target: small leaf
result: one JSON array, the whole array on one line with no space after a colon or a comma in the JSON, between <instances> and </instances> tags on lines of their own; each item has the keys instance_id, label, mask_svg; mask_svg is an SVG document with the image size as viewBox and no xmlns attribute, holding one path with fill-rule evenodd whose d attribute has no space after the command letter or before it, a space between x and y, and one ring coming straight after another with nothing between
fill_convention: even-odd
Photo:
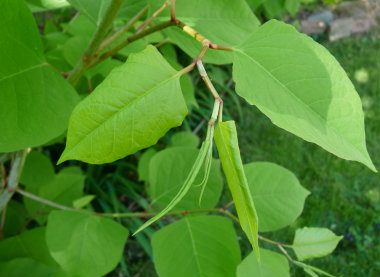
<instances>
[{"instance_id":1,"label":"small leaf","mask_svg":"<svg viewBox=\"0 0 380 277\"><path fill-rule=\"evenodd\" d=\"M184 147L197 148L200 142L200 138L198 136L191 132L183 131L185 132L179 132L174 134L171 138L171 145L175 147Z\"/></svg>"},{"instance_id":2,"label":"small leaf","mask_svg":"<svg viewBox=\"0 0 380 277\"><path fill-rule=\"evenodd\" d=\"M244 165L244 168L255 205L260 223L259 228L260 232L275 231L293 223L302 212L305 200L310 192L303 188L294 174L288 170L278 165L267 162L256 162Z\"/></svg>"},{"instance_id":3,"label":"small leaf","mask_svg":"<svg viewBox=\"0 0 380 277\"><path fill-rule=\"evenodd\" d=\"M86 195L73 201L73 207L76 209L81 209L85 207L90 204L93 199L95 199L96 195Z\"/></svg>"},{"instance_id":4,"label":"small leaf","mask_svg":"<svg viewBox=\"0 0 380 277\"><path fill-rule=\"evenodd\" d=\"M300 261L312 258L321 257L325 256L331 253L336 247L339 242L344 236L336 236L333 232L326 228L313 228L305 227L301 229L297 229L294 240L293 245L293 249L297 256Z\"/></svg>"},{"instance_id":5,"label":"small leaf","mask_svg":"<svg viewBox=\"0 0 380 277\"><path fill-rule=\"evenodd\" d=\"M172 147L159 152L151 159L149 169L150 177L149 195L152 200L153 206L155 209L167 206L180 190L187 177L190 172L195 161L200 152L198 149L186 147ZM205 166L201 167L197 177L195 177L194 184L180 202L176 206L173 210L187 210L206 209L213 208L218 202L222 191L223 183L220 168L220 161L213 159L208 180L204 194L204 198L203 205L199 208L198 201L201 190L201 187L195 185L200 184L205 174Z\"/></svg>"},{"instance_id":6,"label":"small leaf","mask_svg":"<svg viewBox=\"0 0 380 277\"><path fill-rule=\"evenodd\" d=\"M246 234L258 259L259 259L258 234L258 219L252 196L244 171L241 159L236 129L234 121L228 121L226 122L219 122L216 127L214 137L224 172L226 176L227 182L233 198L242 229Z\"/></svg>"},{"instance_id":7,"label":"small leaf","mask_svg":"<svg viewBox=\"0 0 380 277\"><path fill-rule=\"evenodd\" d=\"M75 159L94 164L108 163L132 154L141 149L151 146L171 128L180 125L187 113L187 109L181 91L179 82L180 74L171 67L160 54L156 48L148 45L145 50L136 54L131 54L125 64L114 69L100 85L74 109L70 119L66 147L58 163L71 159Z\"/></svg>"},{"instance_id":8,"label":"small leaf","mask_svg":"<svg viewBox=\"0 0 380 277\"><path fill-rule=\"evenodd\" d=\"M233 69L233 77L236 83L236 89L238 94L246 99L248 103L255 105L278 126L308 141L313 142L330 152L344 159L359 161L375 171L375 168L367 152L365 143L364 118L360 99L351 82L342 68L332 55L323 47L305 35L298 33L294 27L275 20L271 20L263 25L249 36L247 40L235 49Z\"/></svg>"},{"instance_id":9,"label":"small leaf","mask_svg":"<svg viewBox=\"0 0 380 277\"><path fill-rule=\"evenodd\" d=\"M55 176L55 171L53 166L49 158L43 154L39 152L32 150L28 155L25 162L20 179L20 183L24 185L29 189L34 188L38 188L47 184L53 180Z\"/></svg>"},{"instance_id":10,"label":"small leaf","mask_svg":"<svg viewBox=\"0 0 380 277\"><path fill-rule=\"evenodd\" d=\"M285 0L285 7L289 13L293 16L297 13L300 7L300 0Z\"/></svg>"},{"instance_id":11,"label":"small leaf","mask_svg":"<svg viewBox=\"0 0 380 277\"><path fill-rule=\"evenodd\" d=\"M288 262L285 256L281 254L268 250L260 248L260 264L256 259L253 252L246 257L237 267L237 277L246 277L250 276L261 277L290 277L290 271Z\"/></svg>"},{"instance_id":12,"label":"small leaf","mask_svg":"<svg viewBox=\"0 0 380 277\"><path fill-rule=\"evenodd\" d=\"M151 158L157 153L157 149L156 151L154 148L150 148L143 153L138 161L138 171L139 181L149 182L149 166Z\"/></svg>"},{"instance_id":13,"label":"small leaf","mask_svg":"<svg viewBox=\"0 0 380 277\"><path fill-rule=\"evenodd\" d=\"M218 216L195 216L185 218L169 225L154 233L152 239L152 243L155 267L158 274L161 277L189 276L194 277L214 277L235 276L236 268L241 259L239 246L231 220Z\"/></svg>"},{"instance_id":14,"label":"small leaf","mask_svg":"<svg viewBox=\"0 0 380 277\"><path fill-rule=\"evenodd\" d=\"M244 0L231 0L227 1L211 0L183 1L176 2L176 16L186 24L193 28L202 35L212 42L217 44L233 46L239 44L252 32L258 27L259 22ZM202 47L200 43L176 27L172 27L164 31L174 42L188 54L194 58L198 55ZM206 63L224 64L232 62L232 54L228 52L214 50L210 49L204 59ZM159 8L163 4L165 0L149 0L149 13L151 14ZM157 15L158 20L165 21L170 18L170 8Z\"/></svg>"},{"instance_id":15,"label":"small leaf","mask_svg":"<svg viewBox=\"0 0 380 277\"><path fill-rule=\"evenodd\" d=\"M122 255L128 234L128 230L112 220L103 218L99 216L95 216L69 211L54 211L49 215L46 234L46 241L51 254L65 272L71 276L92 277L96 277L105 275L114 269L120 260Z\"/></svg>"}]
</instances>

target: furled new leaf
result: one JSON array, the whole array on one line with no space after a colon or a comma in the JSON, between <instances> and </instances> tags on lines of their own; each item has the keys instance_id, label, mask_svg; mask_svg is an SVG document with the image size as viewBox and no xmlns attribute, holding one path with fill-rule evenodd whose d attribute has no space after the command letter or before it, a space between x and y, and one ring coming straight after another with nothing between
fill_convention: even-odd
<instances>
[{"instance_id":1,"label":"furled new leaf","mask_svg":"<svg viewBox=\"0 0 380 277\"><path fill-rule=\"evenodd\" d=\"M255 163L246 164L244 168L255 205L260 223L259 228L260 232L275 231L293 223L298 216L302 213L305 199L310 193L301 186L296 176L288 170L278 165L267 162L253 162Z\"/></svg>"},{"instance_id":2,"label":"furled new leaf","mask_svg":"<svg viewBox=\"0 0 380 277\"><path fill-rule=\"evenodd\" d=\"M46 233L46 241L49 249L52 256L69 276L75 276L92 277L103 276L115 268L122 256L124 247L128 234L128 230L110 219L106 219L101 217L69 211L54 211L49 215Z\"/></svg>"},{"instance_id":3,"label":"furled new leaf","mask_svg":"<svg viewBox=\"0 0 380 277\"><path fill-rule=\"evenodd\" d=\"M214 277L235 276L236 268L241 259L239 245L237 241L236 234L231 221L226 218L218 216L195 216L185 218L169 225L154 233L152 239L152 243L155 267L157 272L160 277L175 277L180 276L203 277Z\"/></svg>"},{"instance_id":4,"label":"furled new leaf","mask_svg":"<svg viewBox=\"0 0 380 277\"><path fill-rule=\"evenodd\" d=\"M199 149L186 147L172 147L159 152L151 159L149 167L149 194L155 207L159 209L168 205L170 202L180 190L188 175L199 153ZM206 184L202 205L198 206L198 201L201 191L201 186L199 186L205 174L205 166L202 166L198 175L194 181L194 184L180 202L176 205L175 210L185 210L206 209L213 208L218 202L223 186L220 168L220 162L213 158L211 166L210 174Z\"/></svg>"},{"instance_id":5,"label":"furled new leaf","mask_svg":"<svg viewBox=\"0 0 380 277\"><path fill-rule=\"evenodd\" d=\"M2 123L0 141L0 152L8 152L40 145L58 136L66 129L70 113L79 99L75 91L45 60L39 32L33 17L23 0L2 0L0 4L1 15L0 20L0 36L3 40L0 44L0 119Z\"/></svg>"},{"instance_id":6,"label":"furled new leaf","mask_svg":"<svg viewBox=\"0 0 380 277\"><path fill-rule=\"evenodd\" d=\"M151 146L171 128L180 125L188 112L181 91L179 81L180 73L176 71L168 64L155 47L148 45L145 50L139 53L131 54L125 64L114 69L98 87L74 109L70 119L66 148L61 157L59 163L69 159L76 159L89 163L98 164L110 162L117 160L144 148Z\"/></svg>"},{"instance_id":7,"label":"furled new leaf","mask_svg":"<svg viewBox=\"0 0 380 277\"><path fill-rule=\"evenodd\" d=\"M331 54L323 47L305 35L298 33L294 27L275 20L271 20L252 33L245 42L235 48L233 72L237 93L244 98L251 104L256 106L271 119L274 124L308 141L313 142L341 158L358 161L375 170L371 160L366 150L363 113L360 99L353 86L343 69Z\"/></svg>"},{"instance_id":8,"label":"furled new leaf","mask_svg":"<svg viewBox=\"0 0 380 277\"><path fill-rule=\"evenodd\" d=\"M239 44L252 32L258 27L259 22L250 9L244 0L196 0L190 1L182 0L176 2L176 16L186 24L194 29L212 42L217 44L233 46ZM187 53L194 58L198 55L202 47L200 43L176 27L172 27L165 31L173 41ZM212 50L209 50L203 61L218 64L232 63L232 54L228 52ZM152 14L163 4L165 0L149 0L149 12ZM164 21L170 18L169 9L159 14L158 20Z\"/></svg>"},{"instance_id":9,"label":"furled new leaf","mask_svg":"<svg viewBox=\"0 0 380 277\"><path fill-rule=\"evenodd\" d=\"M293 244L293 248L299 260L304 260L312 258L321 257L325 256L331 253L336 247L339 242L343 237L341 236L336 236L333 232L326 228L313 228L305 227L301 229L297 229L294 240Z\"/></svg>"},{"instance_id":10,"label":"furled new leaf","mask_svg":"<svg viewBox=\"0 0 380 277\"><path fill-rule=\"evenodd\" d=\"M229 121L225 122L219 122L216 127L214 137L228 185L232 195L240 222L241 227L246 234L253 248L254 252L258 258L260 258L258 244L258 219L253 200L246 176L245 175L243 165L241 160L236 129L234 121Z\"/></svg>"},{"instance_id":11,"label":"furled new leaf","mask_svg":"<svg viewBox=\"0 0 380 277\"><path fill-rule=\"evenodd\" d=\"M250 276L261 277L290 277L289 269L289 265L287 260L285 256L281 254L268 250L260 248L260 264L256 259L253 252L246 257L237 267L237 277L246 277Z\"/></svg>"}]
</instances>

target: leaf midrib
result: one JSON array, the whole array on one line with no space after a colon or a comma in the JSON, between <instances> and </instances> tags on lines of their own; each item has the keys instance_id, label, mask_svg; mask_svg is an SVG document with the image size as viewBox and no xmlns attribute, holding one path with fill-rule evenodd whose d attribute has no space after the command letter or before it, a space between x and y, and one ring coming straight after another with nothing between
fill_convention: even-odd
<instances>
[{"instance_id":1,"label":"leaf midrib","mask_svg":"<svg viewBox=\"0 0 380 277\"><path fill-rule=\"evenodd\" d=\"M299 247L314 246L314 245L318 246L320 244L328 243L337 241L339 242L341 237L338 236L333 238L318 241L314 242L308 242L293 244L293 247Z\"/></svg>"}]
</instances>

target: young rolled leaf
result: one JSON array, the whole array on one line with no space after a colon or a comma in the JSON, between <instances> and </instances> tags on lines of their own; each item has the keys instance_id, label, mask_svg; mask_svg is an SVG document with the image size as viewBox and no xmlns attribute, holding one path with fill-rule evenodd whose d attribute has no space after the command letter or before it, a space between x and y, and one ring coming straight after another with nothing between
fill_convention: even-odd
<instances>
[{"instance_id":1,"label":"young rolled leaf","mask_svg":"<svg viewBox=\"0 0 380 277\"><path fill-rule=\"evenodd\" d=\"M155 266L157 272L160 277L177 276L206 277L226 277L235 276L236 268L241 259L239 246L231 220L220 216L194 216L190 217L186 217L165 227L154 233L152 240L152 244Z\"/></svg>"},{"instance_id":2,"label":"young rolled leaf","mask_svg":"<svg viewBox=\"0 0 380 277\"><path fill-rule=\"evenodd\" d=\"M199 173L203 164L207 154L211 146L210 139L210 131L209 129L206 139L202 144L201 148L189 173L188 174L186 179L177 193L162 211L150 219L141 226L133 235L135 235L149 226L153 223L158 220L171 210L183 199L190 189Z\"/></svg>"},{"instance_id":3,"label":"young rolled leaf","mask_svg":"<svg viewBox=\"0 0 380 277\"><path fill-rule=\"evenodd\" d=\"M305 35L298 33L294 27L275 20L271 20L254 31L245 42L234 48L233 77L236 83L236 89L238 94L247 100L250 104L255 105L278 126L308 141L313 142L330 152L344 159L359 161L375 171L376 170L367 152L365 143L364 122L363 113L360 99L351 82L342 68L332 55L323 47Z\"/></svg>"},{"instance_id":4,"label":"young rolled leaf","mask_svg":"<svg viewBox=\"0 0 380 277\"><path fill-rule=\"evenodd\" d=\"M232 195L240 222L241 227L246 234L253 248L253 250L257 258L260 258L258 243L258 217L255 208L251 192L244 171L243 165L241 160L236 129L234 121L229 121L225 122L219 122L216 127L214 137L228 185Z\"/></svg>"},{"instance_id":5,"label":"young rolled leaf","mask_svg":"<svg viewBox=\"0 0 380 277\"><path fill-rule=\"evenodd\" d=\"M74 109L70 119L66 147L58 163L70 159L74 159L94 164L108 163L132 154L141 149L151 146L171 128L180 125L187 113L187 108L181 92L179 80L180 74L168 64L155 47L149 46L141 52L131 55L125 64L114 69L104 81L86 98Z\"/></svg>"},{"instance_id":6,"label":"young rolled leaf","mask_svg":"<svg viewBox=\"0 0 380 277\"><path fill-rule=\"evenodd\" d=\"M5 0L0 2L0 9L2 13L0 20L0 36L3 40L0 44L0 120L1 124L0 147L0 152L9 152L29 147L39 146L60 135L65 131L70 114L79 99L75 91L45 60L43 52L43 47L38 29L33 17L23 0Z\"/></svg>"},{"instance_id":7,"label":"young rolled leaf","mask_svg":"<svg viewBox=\"0 0 380 277\"><path fill-rule=\"evenodd\" d=\"M321 257L325 256L331 253L336 247L339 242L344 236L336 236L333 232L326 228L313 228L305 227L301 229L297 229L294 240L293 245L293 249L297 256L300 261L312 258Z\"/></svg>"}]
</instances>

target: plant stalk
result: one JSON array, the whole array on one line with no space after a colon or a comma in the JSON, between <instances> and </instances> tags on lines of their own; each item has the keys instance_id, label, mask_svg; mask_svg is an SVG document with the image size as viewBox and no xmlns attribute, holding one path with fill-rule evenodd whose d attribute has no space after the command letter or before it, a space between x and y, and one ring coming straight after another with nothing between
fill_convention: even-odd
<instances>
[{"instance_id":1,"label":"plant stalk","mask_svg":"<svg viewBox=\"0 0 380 277\"><path fill-rule=\"evenodd\" d=\"M109 7L106 12L101 22L97 28L86 50L69 75L67 79L72 85L75 85L79 80L83 74L87 70L87 66L95 54L98 48L101 44L104 38L112 25L114 19L118 13L124 1L125 0L112 0Z\"/></svg>"},{"instance_id":2,"label":"plant stalk","mask_svg":"<svg viewBox=\"0 0 380 277\"><path fill-rule=\"evenodd\" d=\"M15 160L12 166L9 177L8 185L7 187L0 196L0 211L1 211L11 198L13 195L18 185L21 174L27 154L28 154L28 149L24 149L17 152L16 153Z\"/></svg>"}]
</instances>

